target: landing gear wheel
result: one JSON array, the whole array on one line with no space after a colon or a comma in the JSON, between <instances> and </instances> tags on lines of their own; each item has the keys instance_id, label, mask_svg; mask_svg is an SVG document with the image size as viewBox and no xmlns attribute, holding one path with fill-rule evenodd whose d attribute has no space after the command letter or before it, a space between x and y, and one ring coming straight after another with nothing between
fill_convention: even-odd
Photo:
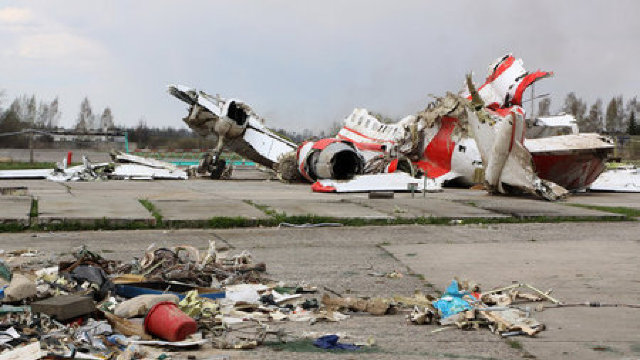
<instances>
[{"instance_id":1,"label":"landing gear wheel","mask_svg":"<svg viewBox=\"0 0 640 360\"><path fill-rule=\"evenodd\" d=\"M225 169L226 165L226 161L223 159L218 159L215 165L211 165L210 168L210 178L213 179L220 179L221 176Z\"/></svg>"}]
</instances>

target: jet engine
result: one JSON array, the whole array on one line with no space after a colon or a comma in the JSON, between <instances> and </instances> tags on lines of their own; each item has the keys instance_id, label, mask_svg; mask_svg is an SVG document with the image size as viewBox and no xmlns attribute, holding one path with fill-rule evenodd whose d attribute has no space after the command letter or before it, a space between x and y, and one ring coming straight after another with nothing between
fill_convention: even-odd
<instances>
[{"instance_id":1,"label":"jet engine","mask_svg":"<svg viewBox=\"0 0 640 360\"><path fill-rule=\"evenodd\" d=\"M365 163L364 159L352 142L331 138L327 138L312 142L307 142L298 148L297 157L299 171L304 178L312 182L322 179L350 180L356 175L363 173Z\"/></svg>"}]
</instances>

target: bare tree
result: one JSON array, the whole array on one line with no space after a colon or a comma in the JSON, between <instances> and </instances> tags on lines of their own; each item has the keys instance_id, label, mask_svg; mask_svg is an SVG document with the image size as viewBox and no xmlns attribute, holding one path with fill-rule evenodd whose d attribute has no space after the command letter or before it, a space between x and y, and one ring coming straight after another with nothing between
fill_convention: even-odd
<instances>
[{"instance_id":1,"label":"bare tree","mask_svg":"<svg viewBox=\"0 0 640 360\"><path fill-rule=\"evenodd\" d=\"M133 134L135 139L138 143L138 147L147 146L150 138L151 132L146 123L146 119L143 117L141 117L138 122Z\"/></svg>"},{"instance_id":2,"label":"bare tree","mask_svg":"<svg viewBox=\"0 0 640 360\"><path fill-rule=\"evenodd\" d=\"M47 121L45 125L48 128L54 128L58 126L59 120L61 116L61 114L59 110L59 101L57 96L49 105L48 110L49 110L48 115Z\"/></svg>"},{"instance_id":3,"label":"bare tree","mask_svg":"<svg viewBox=\"0 0 640 360\"><path fill-rule=\"evenodd\" d=\"M95 128L95 117L93 114L91 106L87 97L85 97L81 103L79 113L76 122L75 126L76 130L85 132L91 129Z\"/></svg>"},{"instance_id":4,"label":"bare tree","mask_svg":"<svg viewBox=\"0 0 640 360\"><path fill-rule=\"evenodd\" d=\"M36 119L35 123L37 127L47 127L47 123L49 122L49 113L50 111L49 104L41 102L40 102L38 107Z\"/></svg>"},{"instance_id":5,"label":"bare tree","mask_svg":"<svg viewBox=\"0 0 640 360\"><path fill-rule=\"evenodd\" d=\"M576 119L579 128L584 128L589 126L585 122L585 114L587 109L587 105L582 99L578 98L574 92L570 92L566 97L564 102L563 111L568 114L572 114Z\"/></svg>"},{"instance_id":6,"label":"bare tree","mask_svg":"<svg viewBox=\"0 0 640 360\"><path fill-rule=\"evenodd\" d=\"M108 107L106 108L105 108L100 118L100 128L102 131L106 131L110 129L114 128L114 124L113 117L111 109Z\"/></svg>"},{"instance_id":7,"label":"bare tree","mask_svg":"<svg viewBox=\"0 0 640 360\"><path fill-rule=\"evenodd\" d=\"M624 121L623 97L620 95L611 99L607 106L605 115L606 123L606 130L611 133L619 132L623 131Z\"/></svg>"},{"instance_id":8,"label":"bare tree","mask_svg":"<svg viewBox=\"0 0 640 360\"><path fill-rule=\"evenodd\" d=\"M603 117L603 105L602 100L598 98L594 104L590 107L588 115L585 123L583 127L580 127L580 131L585 132L602 132L604 128Z\"/></svg>"}]
</instances>

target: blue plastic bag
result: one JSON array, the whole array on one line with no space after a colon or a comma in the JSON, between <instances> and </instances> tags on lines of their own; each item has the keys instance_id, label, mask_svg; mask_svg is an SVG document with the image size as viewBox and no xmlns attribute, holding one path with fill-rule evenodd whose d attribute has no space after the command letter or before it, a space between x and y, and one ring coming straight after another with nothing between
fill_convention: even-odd
<instances>
[{"instance_id":1,"label":"blue plastic bag","mask_svg":"<svg viewBox=\"0 0 640 360\"><path fill-rule=\"evenodd\" d=\"M451 284L447 288L444 295L439 299L431 304L437 309L438 309L441 314L443 319L460 312L472 309L472 306L465 300L462 297L469 294L469 292L458 290L458 284L456 280L453 280Z\"/></svg>"}]
</instances>

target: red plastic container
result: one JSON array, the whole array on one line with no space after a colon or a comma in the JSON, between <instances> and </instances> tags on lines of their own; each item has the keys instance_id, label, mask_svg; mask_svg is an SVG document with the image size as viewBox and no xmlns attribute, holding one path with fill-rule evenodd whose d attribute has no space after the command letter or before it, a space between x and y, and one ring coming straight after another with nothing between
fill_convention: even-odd
<instances>
[{"instance_id":1,"label":"red plastic container","mask_svg":"<svg viewBox=\"0 0 640 360\"><path fill-rule=\"evenodd\" d=\"M169 302L160 302L151 308L145 318L144 323L144 327L147 332L168 341L181 341L197 331L197 322L179 309L175 303Z\"/></svg>"}]
</instances>

